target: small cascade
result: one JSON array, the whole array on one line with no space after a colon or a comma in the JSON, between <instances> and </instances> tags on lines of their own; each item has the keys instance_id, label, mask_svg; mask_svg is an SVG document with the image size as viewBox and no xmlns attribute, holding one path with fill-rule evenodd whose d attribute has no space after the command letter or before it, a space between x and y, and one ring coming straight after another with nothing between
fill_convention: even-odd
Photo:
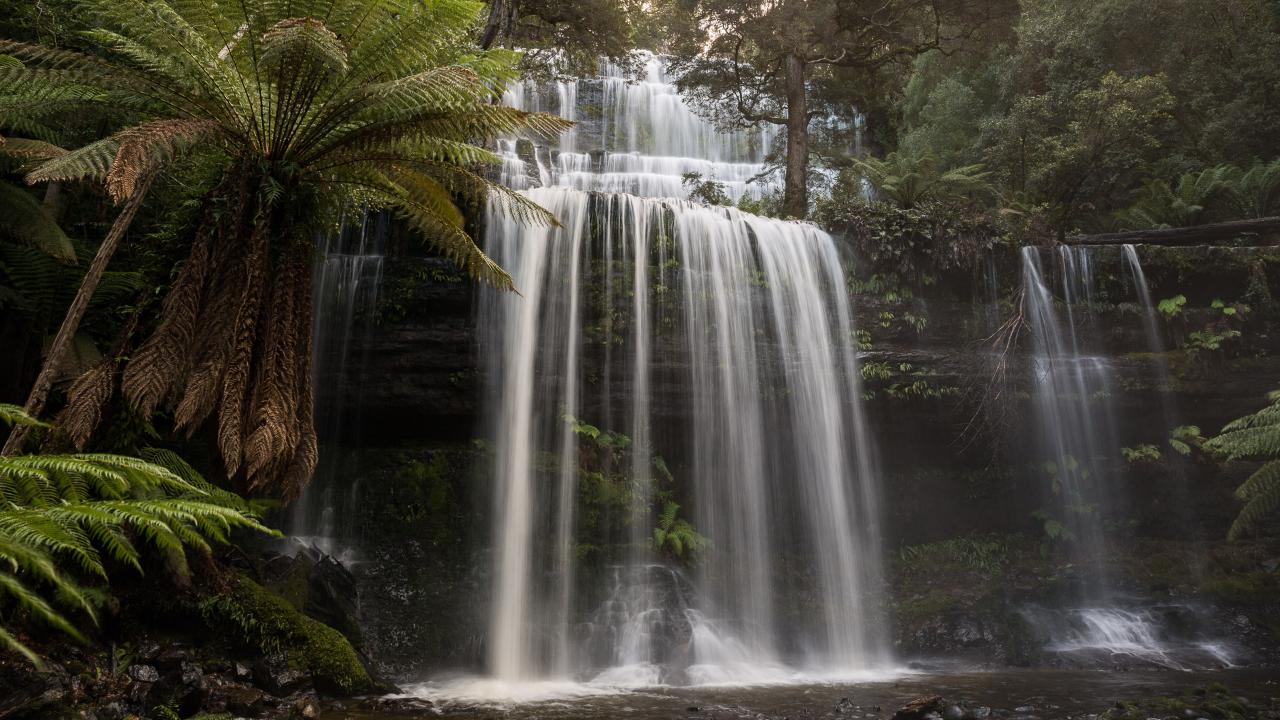
<instances>
[{"instance_id":1,"label":"small cascade","mask_svg":"<svg viewBox=\"0 0 1280 720\"><path fill-rule=\"evenodd\" d=\"M1177 605L1140 608L1110 607L1089 607L1064 611L1032 610L1027 618L1050 636L1046 649L1087 664L1097 663L1155 667L1176 670L1206 669L1232 667L1235 663L1235 652L1225 643L1205 640L1196 633L1198 613L1195 608ZM1178 627L1176 634L1170 627Z\"/></svg>"},{"instance_id":2,"label":"small cascade","mask_svg":"<svg viewBox=\"0 0 1280 720\"><path fill-rule=\"evenodd\" d=\"M352 347L368 346L355 340L371 331L370 313L376 305L382 281L385 243L391 218L383 214L361 213L355 221L344 220L335 234L324 239L324 252L315 267L313 336L317 431L323 452L316 476L301 499L293 506L289 533L329 554L342 555L357 529L350 525L354 515L344 510L353 507L359 484L347 480L360 475L343 473L350 445L338 446L338 440L358 437L359 406L350 400L357 396L364 380L361 369L366 366L362 358L352 356Z\"/></svg>"},{"instance_id":3,"label":"small cascade","mask_svg":"<svg viewBox=\"0 0 1280 720\"><path fill-rule=\"evenodd\" d=\"M1050 288L1040 254L1035 247L1022 248L1025 317L1031 332L1032 405L1038 434L1032 446L1046 492L1041 519L1048 535L1067 544L1078 563L1090 563L1099 569L1104 547L1101 513L1109 504L1103 462L1118 452L1114 445L1114 414L1110 400L1115 380L1107 357L1089 352L1079 333L1088 318L1079 308L1088 308L1095 294L1090 249L1061 246L1052 256L1057 262L1059 282L1057 296ZM1084 600L1095 602L1106 600L1110 585L1102 569L1085 572Z\"/></svg>"},{"instance_id":4,"label":"small cascade","mask_svg":"<svg viewBox=\"0 0 1280 720\"><path fill-rule=\"evenodd\" d=\"M641 78L630 78L620 66L603 60L599 77L562 81L546 86L530 81L513 84L503 95L504 104L532 111L552 111L579 124L559 139L556 148L537 147L527 141L501 140L502 182L515 189L556 186L588 191L631 194L646 197L683 198L689 193L683 179L690 172L722 184L726 195L735 203L743 197L757 199L778 188L779 179L766 174L764 162L777 132L771 125L763 130L726 132L716 128L695 114L680 97L661 57L645 54ZM590 114L580 111L580 106L590 108Z\"/></svg>"},{"instance_id":5,"label":"small cascade","mask_svg":"<svg viewBox=\"0 0 1280 720\"><path fill-rule=\"evenodd\" d=\"M488 363L490 431L495 440L495 506L492 621L487 639L488 670L503 687L584 679L597 686L785 681L801 677L851 677L883 669L890 658L877 598L881 581L877 472L864 417L846 283L834 240L817 228L683 201L682 174L693 171L726 184L730 197L759 196L769 185L749 182L762 169L769 133L720 133L685 107L659 58L649 57L637 82L606 63L599 78L579 80L573 89L520 84L507 91L505 102L527 109L578 101L576 135L549 149L519 138L501 142L502 179L557 216L561 228L527 227L491 212L486 221L486 251L513 276L520 296L486 292L481 298L482 355ZM676 550L654 545L654 527L663 511L707 538L693 569L683 573ZM618 485L580 465L603 435L626 455L625 483ZM606 567L583 559L584 542L592 552L613 552ZM667 427L671 416L690 418L688 427ZM604 493L613 504L583 505ZM583 109L598 103L598 117Z\"/></svg>"},{"instance_id":6,"label":"small cascade","mask_svg":"<svg viewBox=\"0 0 1280 720\"><path fill-rule=\"evenodd\" d=\"M1160 320L1158 310L1152 299L1149 287L1135 245L1125 243L1122 247L1122 256L1131 273L1137 295L1143 312L1145 337L1149 352L1154 355L1153 369L1159 383L1158 389L1165 418L1171 428L1175 420L1175 412L1170 401L1170 373L1163 355L1167 349L1160 328Z\"/></svg>"}]
</instances>

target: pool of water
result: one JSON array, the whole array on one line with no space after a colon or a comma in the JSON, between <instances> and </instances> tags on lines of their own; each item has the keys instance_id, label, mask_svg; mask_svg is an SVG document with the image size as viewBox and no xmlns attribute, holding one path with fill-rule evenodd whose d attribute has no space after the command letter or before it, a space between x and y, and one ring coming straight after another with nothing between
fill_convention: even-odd
<instances>
[{"instance_id":1,"label":"pool of water","mask_svg":"<svg viewBox=\"0 0 1280 720\"><path fill-rule=\"evenodd\" d=\"M896 709L917 697L937 695L970 708L990 708L990 717L1014 720L1083 718L1103 712L1119 701L1136 702L1146 698L1176 695L1217 684L1258 707L1274 706L1272 698L1280 698L1280 672L1254 668L1196 672L1145 670L1126 671L1042 670L982 672L915 672L884 680L752 686L613 688L567 683L516 694L511 688L477 686L470 696L370 700L358 709L333 709L324 715L359 720L408 720L422 718L493 718L534 719L625 718L640 720L683 718L692 720L840 718L891 718Z\"/></svg>"}]
</instances>

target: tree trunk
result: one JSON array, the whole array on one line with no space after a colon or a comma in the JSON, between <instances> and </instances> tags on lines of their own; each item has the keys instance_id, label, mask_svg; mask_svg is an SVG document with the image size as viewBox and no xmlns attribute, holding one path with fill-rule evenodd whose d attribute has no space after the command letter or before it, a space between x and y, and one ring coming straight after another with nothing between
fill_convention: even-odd
<instances>
[{"instance_id":1,"label":"tree trunk","mask_svg":"<svg viewBox=\"0 0 1280 720\"><path fill-rule=\"evenodd\" d=\"M38 417L44 409L48 396L66 353L70 348L96 289L107 266L129 227L149 188L152 178L148 177L139 182L134 195L127 201L98 250L56 335L26 402L25 410L31 417ZM25 433L24 426L15 426L12 431L0 454L7 456L16 454L21 448Z\"/></svg>"},{"instance_id":2,"label":"tree trunk","mask_svg":"<svg viewBox=\"0 0 1280 720\"><path fill-rule=\"evenodd\" d=\"M1185 246L1200 245L1231 241L1250 246L1270 246L1280 244L1280 217L1265 217L1184 227L1141 230L1091 235L1078 235L1060 239L1064 244L1079 245L1151 244L1156 245Z\"/></svg>"},{"instance_id":3,"label":"tree trunk","mask_svg":"<svg viewBox=\"0 0 1280 720\"><path fill-rule=\"evenodd\" d=\"M793 218L803 218L807 216L808 208L807 176L808 158L808 122L806 78L807 70L805 63L799 56L792 54L786 58L785 84L787 103L787 149L785 182L783 206L783 216Z\"/></svg>"},{"instance_id":4,"label":"tree trunk","mask_svg":"<svg viewBox=\"0 0 1280 720\"><path fill-rule=\"evenodd\" d=\"M512 33L517 10L518 0L492 0L489 15L480 42L481 48L487 50L494 46L500 37L508 41Z\"/></svg>"}]
</instances>

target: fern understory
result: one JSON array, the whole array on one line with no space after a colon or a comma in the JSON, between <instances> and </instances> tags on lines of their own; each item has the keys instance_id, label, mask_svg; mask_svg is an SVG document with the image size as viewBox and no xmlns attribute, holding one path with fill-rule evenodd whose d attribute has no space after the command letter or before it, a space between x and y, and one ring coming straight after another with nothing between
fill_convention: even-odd
<instances>
[{"instance_id":1,"label":"fern understory","mask_svg":"<svg viewBox=\"0 0 1280 720\"><path fill-rule=\"evenodd\" d=\"M1229 537L1235 539L1255 530L1273 513L1280 508L1280 391L1274 391L1268 396L1272 404L1255 413L1240 418L1226 425L1220 434L1204 443L1204 447L1229 461L1244 460L1261 460L1265 463L1254 472L1236 489L1235 494L1244 504L1229 531Z\"/></svg>"},{"instance_id":2,"label":"fern understory","mask_svg":"<svg viewBox=\"0 0 1280 720\"><path fill-rule=\"evenodd\" d=\"M242 498L212 486L175 453L161 449L147 449L141 458L99 453L0 456L0 645L40 665L39 655L20 638L20 626L42 625L84 642L87 628L95 626L101 591L115 574L142 573L144 552L158 553L179 573L186 573L185 551L210 552L212 544L226 543L232 530L242 528L271 533ZM0 404L0 421L52 432L55 428L30 418L17 406Z\"/></svg>"}]
</instances>

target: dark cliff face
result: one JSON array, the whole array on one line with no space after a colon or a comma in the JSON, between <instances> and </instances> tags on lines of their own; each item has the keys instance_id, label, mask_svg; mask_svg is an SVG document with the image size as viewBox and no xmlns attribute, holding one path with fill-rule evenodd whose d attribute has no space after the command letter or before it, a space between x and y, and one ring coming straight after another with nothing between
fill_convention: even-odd
<instances>
[{"instance_id":1,"label":"dark cliff face","mask_svg":"<svg viewBox=\"0 0 1280 720\"><path fill-rule=\"evenodd\" d=\"M345 383L345 408L359 408L360 422L324 445L330 459L346 455L339 483L360 482L349 514L366 562L355 570L362 583L362 614L373 653L385 669L403 678L430 668L481 666L488 597L487 550L491 535L490 458L484 412L485 362L480 353L477 297L493 290L475 287L439 258L403 257L390 261L375 325L356 341L353 357L364 358L358 381ZM1024 333L1004 356L992 350L993 335L1016 310L1021 277L1016 250L998 248L984 268L937 275L929 283L879 282L849 262L867 414L882 472L883 536L891 555L900 547L983 533L1020 533L1034 544L1042 531L1032 515L1043 503L1041 462L1032 451L1029 345ZM1080 325L1082 342L1111 364L1117 448L1149 444L1161 450L1159 459L1130 462L1117 454L1104 460L1115 499L1106 516L1129 539L1220 539L1238 507L1232 495L1244 471L1227 471L1195 450L1183 457L1167 443L1174 425L1196 425L1208 437L1229 420L1259 408L1280 379L1280 308L1270 298L1280 290L1280 251L1263 248L1142 248L1142 259L1154 301L1185 297L1177 311L1156 318L1164 353L1151 353L1146 318L1118 249L1099 250L1095 261L1096 300ZM665 457L678 485L691 410L682 384L688 362L680 341L664 337L653 349L652 382L656 451ZM1208 328L1239 330L1213 350L1195 335ZM1227 319L1216 303L1240 304L1243 317ZM1004 360L1004 381L992 383L993 368ZM1158 360L1169 370L1167 384L1156 373ZM618 407L629 388L617 382Z\"/></svg>"},{"instance_id":2,"label":"dark cliff face","mask_svg":"<svg viewBox=\"0 0 1280 720\"><path fill-rule=\"evenodd\" d=\"M1033 461L1018 452L1028 441L1028 342L1025 331L1007 354L1004 382L992 384L993 365L1003 359L992 348L992 336L1011 313L1021 275L1012 252L997 251L993 272L957 272L923 286L877 287L855 281L853 295L868 416L884 473L891 544L925 541L965 532L1021 528L1030 510L1018 463ZM1081 326L1082 340L1110 362L1118 382L1111 401L1119 418L1117 446L1164 445L1166 463L1173 462L1160 429L1165 408L1171 408L1178 425L1195 425L1210 435L1229 420L1256 409L1280 378L1280 309L1267 296L1272 287L1280 291L1280 251L1259 248L1142 248L1152 298L1187 298L1177 313L1156 318L1167 352L1161 357L1149 352L1145 317L1117 248L1101 250L1095 258L1097 295ZM381 447L463 441L487 436L482 415L485 364L479 355L477 293L494 292L465 281L443 260L401 257L389 269L377 324L353 351L365 360L358 382L349 382L344 407L360 407L361 428L337 442ZM687 361L678 339L662 338L653 351L653 406L668 438L678 437L690 414L682 382ZM1223 340L1219 349L1193 349L1192 334L1215 321L1214 301L1249 304L1247 314L1238 322L1240 336ZM1208 481L1215 509L1225 498L1215 482L1216 468L1192 461L1187 468ZM1212 532L1232 509L1230 501L1203 524ZM679 449L657 447L671 465L680 466ZM1162 360L1169 370L1168 387L1162 387L1154 367ZM625 383L616 383L619 399L629 391ZM1131 475L1159 474L1158 467ZM999 395L984 407L984 395Z\"/></svg>"}]
</instances>

